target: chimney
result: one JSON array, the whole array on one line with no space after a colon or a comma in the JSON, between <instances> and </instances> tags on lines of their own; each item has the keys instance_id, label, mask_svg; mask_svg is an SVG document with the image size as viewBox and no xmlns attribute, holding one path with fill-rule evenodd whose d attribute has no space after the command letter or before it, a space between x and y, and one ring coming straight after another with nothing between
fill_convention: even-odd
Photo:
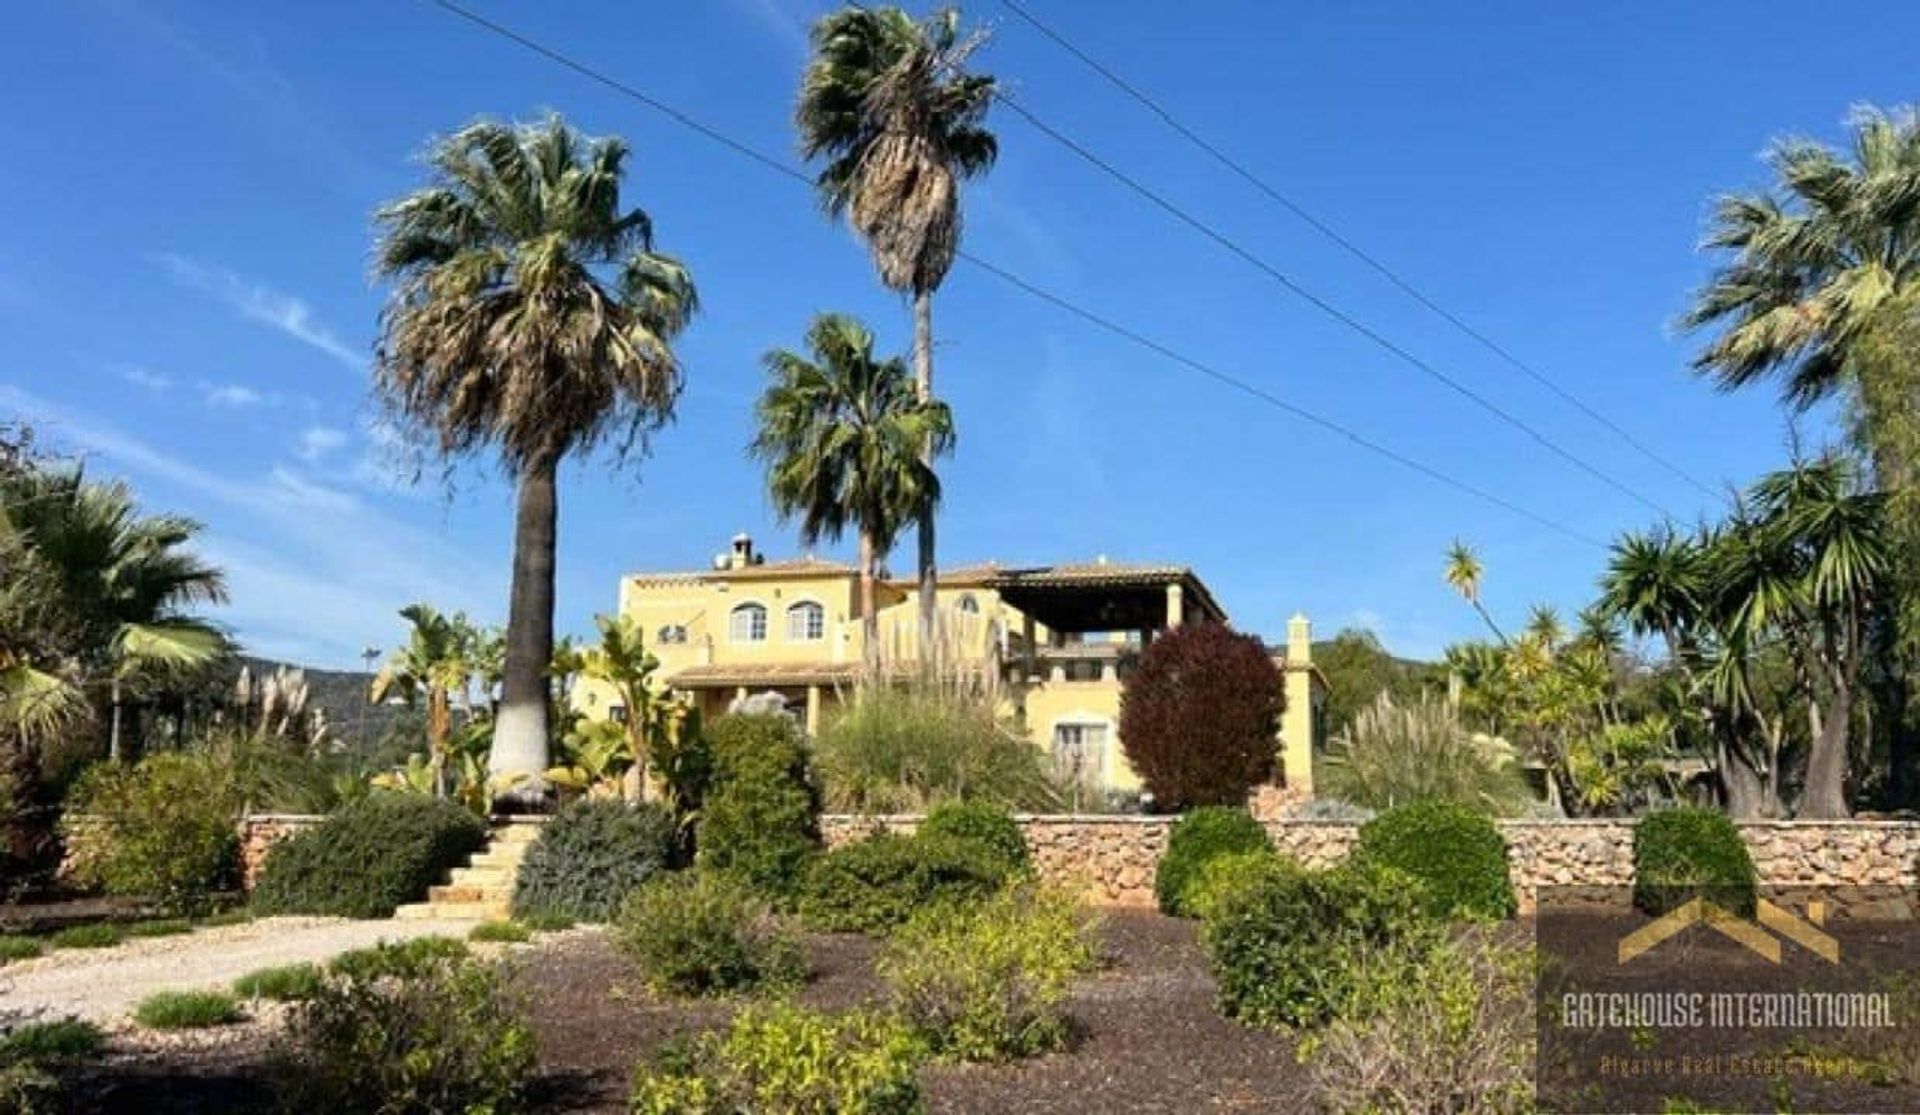
<instances>
[{"instance_id":1,"label":"chimney","mask_svg":"<svg viewBox=\"0 0 1920 1115\"><path fill-rule=\"evenodd\" d=\"M728 556L728 569L744 569L756 563L751 536L743 532L735 535L731 541L731 550Z\"/></svg>"}]
</instances>

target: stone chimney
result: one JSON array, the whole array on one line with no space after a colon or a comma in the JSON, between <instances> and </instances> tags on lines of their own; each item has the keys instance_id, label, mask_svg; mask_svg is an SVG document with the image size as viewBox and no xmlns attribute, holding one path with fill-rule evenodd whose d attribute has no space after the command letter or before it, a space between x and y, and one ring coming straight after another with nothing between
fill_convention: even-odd
<instances>
[{"instance_id":1,"label":"stone chimney","mask_svg":"<svg viewBox=\"0 0 1920 1115\"><path fill-rule=\"evenodd\" d=\"M743 531L732 538L730 551L727 557L727 568L735 570L746 568L757 563L751 536Z\"/></svg>"},{"instance_id":2,"label":"stone chimney","mask_svg":"<svg viewBox=\"0 0 1920 1115\"><path fill-rule=\"evenodd\" d=\"M1288 622L1284 680L1285 707L1282 718L1281 751L1284 780L1290 796L1300 800L1311 797L1313 792L1313 724L1312 624L1304 615L1296 613Z\"/></svg>"}]
</instances>

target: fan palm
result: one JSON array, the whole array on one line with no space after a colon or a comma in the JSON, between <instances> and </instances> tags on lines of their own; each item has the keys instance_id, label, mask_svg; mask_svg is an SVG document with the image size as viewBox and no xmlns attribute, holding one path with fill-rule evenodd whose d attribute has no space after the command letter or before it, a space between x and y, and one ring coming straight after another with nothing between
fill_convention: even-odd
<instances>
[{"instance_id":1,"label":"fan palm","mask_svg":"<svg viewBox=\"0 0 1920 1115\"><path fill-rule=\"evenodd\" d=\"M915 383L921 403L933 401L931 300L953 263L961 233L960 182L988 171L997 156L997 140L983 125L996 86L992 76L967 72L967 62L986 36L961 34L957 9L941 9L918 23L897 7L849 7L822 17L812 28L813 57L803 78L796 115L804 156L826 160L815 179L823 205L835 218L844 215L868 245L884 285L913 297ZM918 580L922 646L933 646L936 573L933 507L928 504L919 520Z\"/></svg>"},{"instance_id":2,"label":"fan palm","mask_svg":"<svg viewBox=\"0 0 1920 1115\"><path fill-rule=\"evenodd\" d=\"M1890 112L1863 107L1853 115L1851 151L1845 155L1805 138L1779 140L1768 155L1780 192L1728 196L1719 201L1706 245L1733 255L1698 293L1682 322L1690 328L1721 327L1721 332L1695 357L1695 367L1729 389L1779 375L1786 399L1801 408L1853 387L1852 347L1876 331L1884 314L1912 314L1920 288L1920 116L1911 108ZM1869 416L1870 425L1888 416Z\"/></svg>"},{"instance_id":3,"label":"fan palm","mask_svg":"<svg viewBox=\"0 0 1920 1115\"><path fill-rule=\"evenodd\" d=\"M0 532L9 540L8 609L37 632L37 652L14 651L0 666L7 678L0 700L21 736L31 736L71 722L88 687L104 691L110 710L109 754L117 760L123 753L123 711L127 697L145 687L215 663L231 649L223 632L186 609L226 601L224 575L188 549L201 526L178 515L142 515L125 483L95 483L77 469L29 469L9 475L0 493Z\"/></svg>"},{"instance_id":4,"label":"fan palm","mask_svg":"<svg viewBox=\"0 0 1920 1115\"><path fill-rule=\"evenodd\" d=\"M515 784L512 799L523 805L543 797L549 730L547 670L552 656L558 465L569 453L586 452L616 433L622 455L671 418L683 372L671 345L697 308L695 289L685 267L653 249L653 225L643 210L622 208L619 190L629 148L618 138L584 138L555 115L532 127L480 121L435 144L427 154L433 180L428 186L378 211L377 273L394 283L385 308L375 373L376 390L405 426L432 439L448 458L491 448L518 483L513 571L499 710L489 763L494 779Z\"/></svg>"},{"instance_id":5,"label":"fan palm","mask_svg":"<svg viewBox=\"0 0 1920 1115\"><path fill-rule=\"evenodd\" d=\"M876 359L872 333L853 317L825 313L815 319L805 338L812 360L788 350L773 350L764 359L772 381L758 403L759 431L749 450L767 465L769 494L783 520L797 519L803 541L836 540L850 527L858 533L861 607L868 665L879 647L874 569L908 523L929 517L940 496L939 479L927 462L950 447L953 437L951 415L944 403L919 398L902 359Z\"/></svg>"}]
</instances>

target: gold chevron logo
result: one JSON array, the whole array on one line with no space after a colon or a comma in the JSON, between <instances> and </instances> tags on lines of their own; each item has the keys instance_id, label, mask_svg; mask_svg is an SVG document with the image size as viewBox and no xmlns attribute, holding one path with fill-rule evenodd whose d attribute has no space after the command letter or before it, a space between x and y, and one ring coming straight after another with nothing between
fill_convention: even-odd
<instances>
[{"instance_id":1,"label":"gold chevron logo","mask_svg":"<svg viewBox=\"0 0 1920 1115\"><path fill-rule=\"evenodd\" d=\"M1767 900L1759 900L1754 918L1748 919L1697 897L1621 939L1618 946L1618 963L1625 964L1696 924L1703 924L1777 965L1782 959L1781 938L1787 939L1833 964L1839 963L1839 941L1817 927L1825 922L1825 903L1818 901L1810 902L1805 919Z\"/></svg>"}]
</instances>

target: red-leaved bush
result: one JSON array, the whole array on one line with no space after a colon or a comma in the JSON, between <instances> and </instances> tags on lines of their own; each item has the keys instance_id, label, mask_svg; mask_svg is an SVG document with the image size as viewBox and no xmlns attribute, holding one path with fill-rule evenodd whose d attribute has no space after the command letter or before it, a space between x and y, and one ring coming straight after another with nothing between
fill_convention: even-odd
<instances>
[{"instance_id":1,"label":"red-leaved bush","mask_svg":"<svg viewBox=\"0 0 1920 1115\"><path fill-rule=\"evenodd\" d=\"M1124 754L1161 810L1183 810L1199 805L1241 805L1252 788L1271 777L1277 758L1277 732L1284 701L1281 676L1260 639L1216 623L1195 623L1163 632L1151 642L1122 688L1119 731Z\"/></svg>"}]
</instances>

